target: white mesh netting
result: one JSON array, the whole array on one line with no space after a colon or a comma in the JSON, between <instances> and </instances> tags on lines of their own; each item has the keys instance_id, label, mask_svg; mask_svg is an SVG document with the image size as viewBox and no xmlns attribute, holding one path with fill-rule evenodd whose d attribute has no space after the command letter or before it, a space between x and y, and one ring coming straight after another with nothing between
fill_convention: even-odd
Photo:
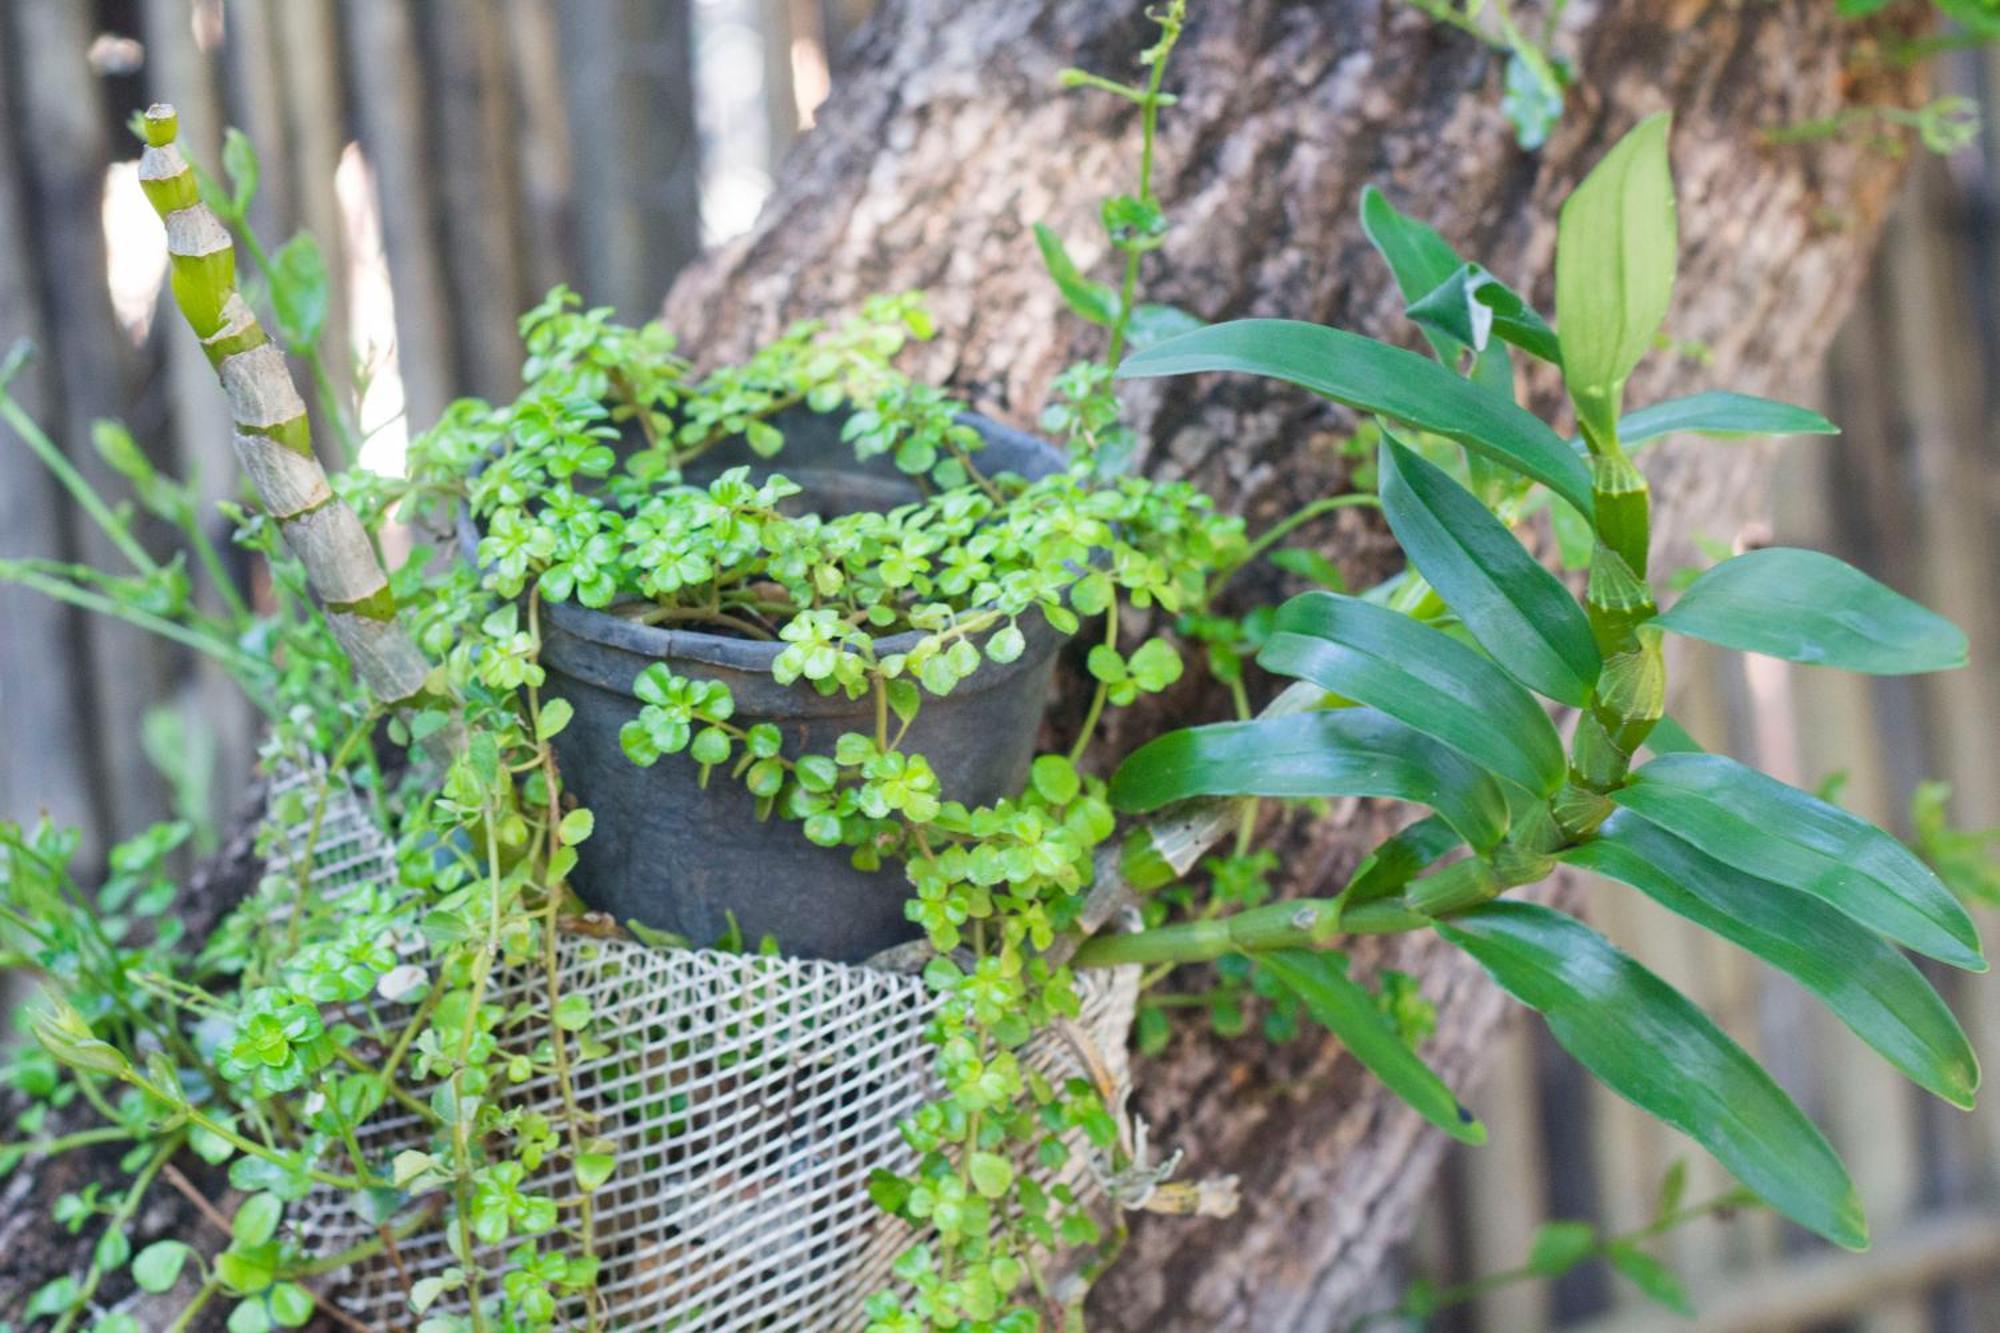
<instances>
[{"instance_id":1,"label":"white mesh netting","mask_svg":"<svg viewBox=\"0 0 2000 1333\"><path fill-rule=\"evenodd\" d=\"M870 1202L865 1185L872 1168L906 1171L916 1163L896 1124L935 1093L923 1030L934 999L918 977L822 961L655 948L628 941L566 936L558 943L560 991L584 996L605 1053L572 1061L572 1080L586 1135L610 1141L618 1163L611 1180L592 1195L600 1320L609 1329L860 1329L865 1299L888 1283L892 1260L918 1236ZM1068 1030L1043 1032L1023 1053L1025 1063L1057 1079L1089 1073L1079 1044L1124 1093L1130 1076L1124 1052L1137 994L1136 968L1086 975L1082 1019ZM395 871L388 843L361 801L335 785L314 836L301 826L279 832L273 843L274 870L296 874L297 858L309 853L327 892ZM412 1284L453 1265L442 1229L433 1225L349 1270L338 1295L344 1309L374 1326L402 1326ZM536 967L496 975L491 998L513 1016L501 1033L504 1046L527 1052L548 1035L546 978ZM300 1221L313 1251L328 1255L378 1235L342 1194L321 1190L302 1204ZM361 1145L379 1160L432 1145L421 1122L391 1106L363 1127ZM505 1103L562 1118L562 1098L553 1076L541 1075L499 1093ZM551 1156L523 1187L570 1208L578 1195L567 1156ZM1096 1188L1086 1146L1074 1142L1066 1166L1039 1179ZM582 1297L561 1315L581 1324ZM503 1252L483 1256L490 1272L503 1267ZM308 773L285 778L287 784L322 781Z\"/></svg>"}]
</instances>

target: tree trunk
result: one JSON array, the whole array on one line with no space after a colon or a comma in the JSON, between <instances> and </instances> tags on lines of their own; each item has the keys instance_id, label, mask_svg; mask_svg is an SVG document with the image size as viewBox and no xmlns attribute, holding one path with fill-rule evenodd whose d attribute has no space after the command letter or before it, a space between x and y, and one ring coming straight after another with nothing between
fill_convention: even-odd
<instances>
[{"instance_id":1,"label":"tree trunk","mask_svg":"<svg viewBox=\"0 0 2000 1333\"><path fill-rule=\"evenodd\" d=\"M1499 111L1501 62L1492 50L1394 0L1198 4L1171 70L1156 187L1176 225L1148 270L1147 292L1210 320L1252 315L1297 317L1410 340L1390 280L1356 223L1357 192L1371 180L1548 309L1556 207L1591 163L1641 115L1673 108L1683 244L1671 335L1699 355L1656 355L1632 384L1629 402L1715 385L1782 395L1803 390L1854 295L1900 170L1893 157L1848 143L1767 148L1758 131L1863 102L1914 103L1918 77L1858 64L1859 34L1819 0L1746 5L1718 0L1616 0L1571 4L1556 45L1580 72L1559 130L1539 154L1520 151ZM735 356L795 318L850 310L872 291L927 288L944 335L911 358L913 372L949 382L987 412L1031 423L1060 369L1097 349L1097 333L1066 314L1034 251L1029 226L1047 221L1085 264L1104 259L1097 198L1133 185L1138 131L1133 107L1110 97L1056 89L1064 65L1125 78L1154 32L1135 0L888 0L846 53L842 79L751 234L682 276L667 301L669 323L702 358ZM1142 1073L1138 1107L1162 1140L1187 1151L1189 1174L1240 1173L1245 1207L1230 1221L1138 1218L1129 1250L1093 1294L1094 1328L1319 1330L1343 1326L1375 1296L1383 1261L1427 1187L1441 1141L1322 1041L1225 1043L1190 1029ZM1149 472L1193 478L1256 527L1345 483L1335 443L1351 423L1341 412L1284 387L1240 377L1134 385L1126 392ZM1762 449L1714 446L1649 454L1667 568L1696 533L1726 539L1761 505ZM1469 963L1426 940L1403 939L1369 952L1370 961L1418 973L1440 1008L1439 1033L1427 1053L1454 1085L1473 1080L1503 1007ZM1332 817L1273 829L1290 892L1335 890L1375 819L1346 802ZM1351 510L1321 532L1324 548L1357 581L1385 573L1394 551L1380 526ZM1121 718L1106 756L1167 725L1224 715L1222 704L1194 684ZM1553 407L1559 387L1546 375L1529 382L1537 406ZM1271 598L1284 589L1245 578L1238 597Z\"/></svg>"}]
</instances>

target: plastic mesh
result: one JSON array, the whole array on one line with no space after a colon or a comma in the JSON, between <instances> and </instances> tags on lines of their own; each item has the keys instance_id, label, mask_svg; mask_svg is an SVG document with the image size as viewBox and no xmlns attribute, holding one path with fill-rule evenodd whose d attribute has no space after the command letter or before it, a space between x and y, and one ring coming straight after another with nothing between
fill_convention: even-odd
<instances>
[{"instance_id":1,"label":"plastic mesh","mask_svg":"<svg viewBox=\"0 0 2000 1333\"><path fill-rule=\"evenodd\" d=\"M895 1127L936 1092L924 1027L935 1000L919 978L823 961L651 948L631 941L565 936L558 944L560 991L585 997L592 1027L612 1049L570 1066L584 1136L610 1140L618 1164L609 1182L592 1194L600 1320L614 1329L852 1329L864 1326L863 1302L890 1281L889 1266L918 1233L874 1207L865 1188L871 1169L910 1170L917 1159ZM338 1299L346 1310L376 1327L403 1324L411 1285L454 1264L441 1227L429 1227L349 1269ZM360 801L336 786L312 843L315 886L324 872L330 893L369 877L394 875L388 844ZM1080 1031L1123 1094L1129 1077L1124 1050L1136 999L1136 969L1086 974ZM546 977L534 966L498 973L490 993L514 1018L500 1033L505 1048L527 1052L548 1036ZM332 1254L378 1235L341 1193L321 1189L302 1204L299 1221L314 1253ZM422 1122L391 1105L361 1130L362 1147L379 1160L432 1147ZM1046 1031L1022 1053L1025 1063L1058 1080L1087 1072L1069 1036ZM578 1193L567 1155L552 1155L522 1188L554 1198L569 1217ZM500 1090L504 1105L539 1111L562 1123L562 1098L552 1075ZM1037 1178L1094 1190L1086 1145L1073 1141L1066 1166ZM304 831L291 828L274 845L303 855ZM503 1268L503 1251L481 1255L488 1272ZM561 1314L580 1324L581 1296Z\"/></svg>"}]
</instances>

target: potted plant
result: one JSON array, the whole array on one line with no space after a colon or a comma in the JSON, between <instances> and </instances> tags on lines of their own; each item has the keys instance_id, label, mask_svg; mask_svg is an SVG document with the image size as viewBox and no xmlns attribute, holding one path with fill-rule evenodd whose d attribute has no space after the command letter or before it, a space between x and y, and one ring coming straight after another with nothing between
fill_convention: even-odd
<instances>
[{"instance_id":1,"label":"potted plant","mask_svg":"<svg viewBox=\"0 0 2000 1333\"><path fill-rule=\"evenodd\" d=\"M413 447L416 499L464 501L460 541L501 596L537 598L546 691L570 720L553 739L568 790L597 817L574 878L584 901L616 918L698 942L771 936L787 954L857 961L915 935L905 876L883 865L901 846L892 813L926 824L945 811L989 808L1020 791L1028 775L1058 647L1079 623L1070 590L1083 578L1082 606L1097 611L1114 591L1171 600L1199 589L1204 567L1236 531L1188 488L1102 481L1051 445L977 417L891 371L888 358L929 324L914 297L877 300L844 326L800 325L741 365L696 377L659 330L624 329L562 292L523 319L527 388L504 408L462 402ZM1167 683L1179 666L1162 644L1136 658L1127 679L1146 688Z\"/></svg>"}]
</instances>

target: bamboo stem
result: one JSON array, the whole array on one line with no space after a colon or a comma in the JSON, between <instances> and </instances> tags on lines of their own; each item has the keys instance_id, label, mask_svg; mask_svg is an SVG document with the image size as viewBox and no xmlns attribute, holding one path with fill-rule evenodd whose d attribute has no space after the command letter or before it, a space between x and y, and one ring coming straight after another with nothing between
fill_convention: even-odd
<instances>
[{"instance_id":1,"label":"bamboo stem","mask_svg":"<svg viewBox=\"0 0 2000 1333\"><path fill-rule=\"evenodd\" d=\"M302 562L332 631L370 692L384 704L408 704L423 693L430 666L400 623L387 577L355 512L334 494L313 451L305 405L277 346L270 341L236 287L234 248L227 231L200 199L195 174L175 144L179 124L172 106L155 103L144 115L146 146L138 166L142 187L167 228L174 298L215 369L230 406L235 452L294 555Z\"/></svg>"}]
</instances>

